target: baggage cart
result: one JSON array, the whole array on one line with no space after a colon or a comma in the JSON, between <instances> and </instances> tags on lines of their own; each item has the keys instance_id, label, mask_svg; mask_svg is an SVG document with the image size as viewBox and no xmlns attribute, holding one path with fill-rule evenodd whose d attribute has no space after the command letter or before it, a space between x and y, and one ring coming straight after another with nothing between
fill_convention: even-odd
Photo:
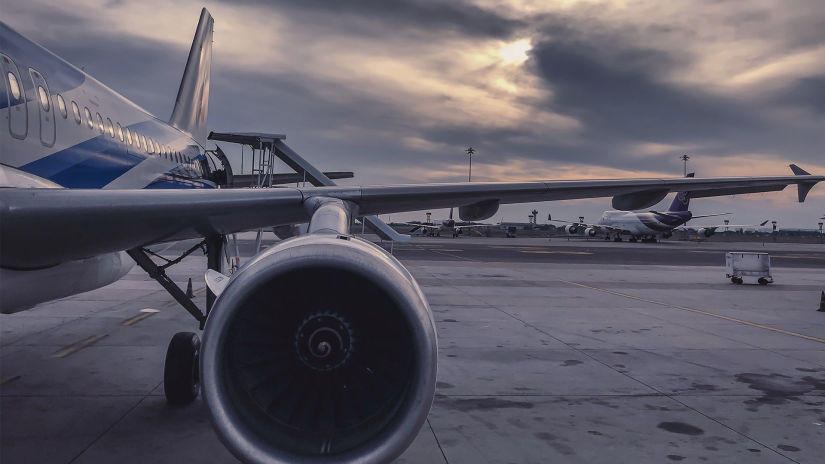
<instances>
[{"instance_id":1,"label":"baggage cart","mask_svg":"<svg viewBox=\"0 0 825 464\"><path fill-rule=\"evenodd\" d=\"M750 283L757 283L761 285L766 285L774 282L770 269L770 257L768 253L758 252L726 252L726 277L730 279L733 284L743 284L746 280Z\"/></svg>"}]
</instances>

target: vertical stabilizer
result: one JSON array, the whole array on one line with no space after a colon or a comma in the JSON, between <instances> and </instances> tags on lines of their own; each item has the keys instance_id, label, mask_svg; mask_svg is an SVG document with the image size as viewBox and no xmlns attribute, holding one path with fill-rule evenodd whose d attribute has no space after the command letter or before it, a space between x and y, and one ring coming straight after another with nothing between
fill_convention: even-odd
<instances>
[{"instance_id":1,"label":"vertical stabilizer","mask_svg":"<svg viewBox=\"0 0 825 464\"><path fill-rule=\"evenodd\" d=\"M201 13L200 18L186 64L173 111L169 122L173 126L191 135L196 141L203 142L206 138L206 126L208 107L213 28L213 19L205 7Z\"/></svg>"},{"instance_id":2,"label":"vertical stabilizer","mask_svg":"<svg viewBox=\"0 0 825 464\"><path fill-rule=\"evenodd\" d=\"M689 207L690 197L690 192L678 192L675 197L668 211L674 212L683 211L688 211ZM695 173L689 173L684 177L694 177Z\"/></svg>"}]
</instances>

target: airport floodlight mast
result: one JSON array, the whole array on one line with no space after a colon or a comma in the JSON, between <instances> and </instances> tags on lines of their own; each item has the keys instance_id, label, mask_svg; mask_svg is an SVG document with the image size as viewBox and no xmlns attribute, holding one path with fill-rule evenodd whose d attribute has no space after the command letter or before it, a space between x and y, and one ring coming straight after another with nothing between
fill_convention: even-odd
<instances>
[{"instance_id":1,"label":"airport floodlight mast","mask_svg":"<svg viewBox=\"0 0 825 464\"><path fill-rule=\"evenodd\" d=\"M472 164L472 156L475 152L474 148L471 146L464 150L465 152L469 157L469 167L468 178L468 182L471 182Z\"/></svg>"},{"instance_id":2,"label":"airport floodlight mast","mask_svg":"<svg viewBox=\"0 0 825 464\"><path fill-rule=\"evenodd\" d=\"M687 176L687 162L690 158L687 154L683 154L680 158L684 163L684 176Z\"/></svg>"}]
</instances>

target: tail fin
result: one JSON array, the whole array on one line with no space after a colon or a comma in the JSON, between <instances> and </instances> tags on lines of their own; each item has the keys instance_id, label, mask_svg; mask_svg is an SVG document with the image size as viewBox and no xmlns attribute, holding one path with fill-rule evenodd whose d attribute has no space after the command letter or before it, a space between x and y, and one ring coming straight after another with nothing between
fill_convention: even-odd
<instances>
[{"instance_id":1,"label":"tail fin","mask_svg":"<svg viewBox=\"0 0 825 464\"><path fill-rule=\"evenodd\" d=\"M455 209L451 207L450 209L449 218L451 221L453 218L453 209Z\"/></svg>"},{"instance_id":2,"label":"tail fin","mask_svg":"<svg viewBox=\"0 0 825 464\"><path fill-rule=\"evenodd\" d=\"M206 125L208 109L211 58L212 52L213 19L207 9L203 8L186 64L173 111L169 122L173 126L189 134L197 141L206 141Z\"/></svg>"},{"instance_id":3,"label":"tail fin","mask_svg":"<svg viewBox=\"0 0 825 464\"><path fill-rule=\"evenodd\" d=\"M687 211L689 207L690 197L690 192L678 192L675 197L668 211L672 212L679 211ZM689 173L684 177L694 177L695 173Z\"/></svg>"}]
</instances>

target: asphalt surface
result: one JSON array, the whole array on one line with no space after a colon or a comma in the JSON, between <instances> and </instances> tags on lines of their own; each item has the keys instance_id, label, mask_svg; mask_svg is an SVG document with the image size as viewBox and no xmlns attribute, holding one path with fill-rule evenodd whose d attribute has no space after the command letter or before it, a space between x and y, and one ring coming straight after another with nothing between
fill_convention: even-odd
<instances>
[{"instance_id":1,"label":"asphalt surface","mask_svg":"<svg viewBox=\"0 0 825 464\"><path fill-rule=\"evenodd\" d=\"M817 312L825 280L821 245L690 243L635 244L536 239L421 239L391 247L422 287L435 317L439 340L437 395L427 421L398 463L663 463L667 462L748 463L821 463L825 452L825 312ZM176 331L198 331L195 321L139 269L133 269L125 278L105 288L42 305L28 311L0 317L0 463L236 463L215 434L201 398L187 407L169 407L163 395L163 365L167 344ZM723 252L758 247L772 253L774 285L731 285L721 268ZM203 306L205 258L198 251L167 272L183 288L192 277L196 304ZM238 244L244 261L255 251L254 235L244 234ZM192 244L179 244L163 252L168 256Z\"/></svg>"},{"instance_id":2,"label":"asphalt surface","mask_svg":"<svg viewBox=\"0 0 825 464\"><path fill-rule=\"evenodd\" d=\"M447 261L596 264L724 266L726 251L765 252L771 254L771 265L779 267L802 268L825 268L825 245L815 244L792 244L765 242L704 242L664 241L657 243L626 242L556 238L551 239L543 238L463 238L415 237L411 243L377 242L403 261ZM249 233L238 238L238 246L241 256L255 254L256 242ZM273 246L277 241L268 233L266 238L262 240L262 248ZM179 251L186 248L182 243L174 248ZM377 239L373 236L366 236L373 241Z\"/></svg>"}]
</instances>

